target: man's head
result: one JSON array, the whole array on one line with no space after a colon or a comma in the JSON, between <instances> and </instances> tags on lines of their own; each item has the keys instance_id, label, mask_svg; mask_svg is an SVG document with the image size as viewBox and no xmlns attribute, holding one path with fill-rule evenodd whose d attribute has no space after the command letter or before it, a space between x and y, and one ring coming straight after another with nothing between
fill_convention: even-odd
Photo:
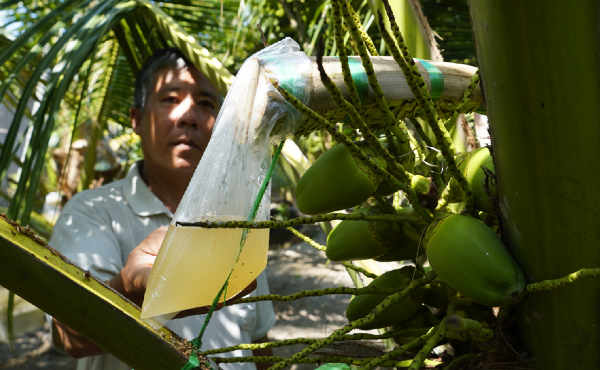
<instances>
[{"instance_id":1,"label":"man's head","mask_svg":"<svg viewBox=\"0 0 600 370\"><path fill-rule=\"evenodd\" d=\"M210 82L177 48L159 50L145 62L136 79L134 94L134 104L130 111L131 120L133 129L141 138L145 161L145 168L158 170L162 173L185 174L191 177L207 146L219 108L219 92Z\"/></svg>"}]
</instances>

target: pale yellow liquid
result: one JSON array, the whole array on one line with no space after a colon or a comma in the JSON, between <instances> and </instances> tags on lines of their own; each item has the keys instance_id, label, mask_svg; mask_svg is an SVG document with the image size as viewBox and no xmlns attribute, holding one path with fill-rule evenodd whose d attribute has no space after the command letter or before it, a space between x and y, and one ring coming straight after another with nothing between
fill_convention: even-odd
<instances>
[{"instance_id":1,"label":"pale yellow liquid","mask_svg":"<svg viewBox=\"0 0 600 370\"><path fill-rule=\"evenodd\" d=\"M141 317L143 319L203 306L210 306L232 270L227 291L227 298L234 296L251 283L266 268L268 247L269 229L258 229L250 230L238 262L236 263L243 229L205 229L198 227L188 227L171 225L162 244L148 281Z\"/></svg>"}]
</instances>

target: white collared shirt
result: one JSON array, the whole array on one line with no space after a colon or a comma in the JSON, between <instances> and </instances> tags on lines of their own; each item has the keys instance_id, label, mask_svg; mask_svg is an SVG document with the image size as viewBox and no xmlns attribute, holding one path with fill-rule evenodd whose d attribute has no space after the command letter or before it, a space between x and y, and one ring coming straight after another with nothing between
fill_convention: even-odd
<instances>
[{"instance_id":1,"label":"white collared shirt","mask_svg":"<svg viewBox=\"0 0 600 370\"><path fill-rule=\"evenodd\" d=\"M173 215L150 190L141 178L136 163L129 171L126 178L108 184L102 187L78 193L66 204L54 228L52 237L49 244L82 268L89 271L103 281L110 280L123 268L130 252L146 238L151 232L160 227L169 225ZM275 316L271 302L270 301L229 306L214 313L203 339L202 350L221 348L254 341L265 336L275 322ZM78 361L78 370L131 370L128 366L109 355L103 355L84 358ZM191 340L197 336L204 320L204 315L169 321L166 326L187 340ZM257 279L258 287L250 296L270 294L264 271ZM250 363L220 364L226 370L256 370L255 364ZM219 355L223 357L252 356L251 350L240 350Z\"/></svg>"}]
</instances>

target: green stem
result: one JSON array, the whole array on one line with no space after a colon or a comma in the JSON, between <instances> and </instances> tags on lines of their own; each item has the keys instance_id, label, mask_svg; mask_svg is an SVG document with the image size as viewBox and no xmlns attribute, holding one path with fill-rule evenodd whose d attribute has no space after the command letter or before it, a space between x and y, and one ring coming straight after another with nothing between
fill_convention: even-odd
<instances>
[{"instance_id":1,"label":"green stem","mask_svg":"<svg viewBox=\"0 0 600 370\"><path fill-rule=\"evenodd\" d=\"M291 360L288 364L298 364L302 363L311 364L336 363L344 363L356 366L363 366L374 358L357 359L353 357L341 356L331 356L329 357L324 357L306 358L295 360ZM275 356L247 356L245 357L233 357L227 358L215 357L211 357L217 364L222 363L241 363L245 362L260 363L279 363L291 359ZM411 365L414 361L410 360L406 360L404 361L388 361L381 364L382 367L398 367L405 368ZM441 364L437 361L425 360L426 365L431 367Z\"/></svg>"},{"instance_id":2,"label":"green stem","mask_svg":"<svg viewBox=\"0 0 600 370\"><path fill-rule=\"evenodd\" d=\"M406 133L409 139L410 144L411 143L418 155L421 160L425 159L426 155L421 146L414 136L407 130ZM405 122L400 124L405 125Z\"/></svg>"},{"instance_id":3,"label":"green stem","mask_svg":"<svg viewBox=\"0 0 600 370\"><path fill-rule=\"evenodd\" d=\"M483 328L480 322L470 319L454 314L448 316L447 322L447 329L456 332L466 332L464 331L472 332L477 339L481 341L490 341L493 336L493 331L487 328Z\"/></svg>"},{"instance_id":4,"label":"green stem","mask_svg":"<svg viewBox=\"0 0 600 370\"><path fill-rule=\"evenodd\" d=\"M403 354L409 350L419 347L434 335L437 332L438 328L437 326L430 329L426 335L419 337L408 343L398 348L393 350L378 358L375 358L362 368L362 370L371 370L377 366L379 366L383 363Z\"/></svg>"},{"instance_id":5,"label":"green stem","mask_svg":"<svg viewBox=\"0 0 600 370\"><path fill-rule=\"evenodd\" d=\"M434 145L430 137L426 133L421 123L415 118L409 118L410 121L413 125L418 134L421 139L427 146L431 147L435 146Z\"/></svg>"},{"instance_id":6,"label":"green stem","mask_svg":"<svg viewBox=\"0 0 600 370\"><path fill-rule=\"evenodd\" d=\"M343 23L341 14L341 10L338 4L333 3L332 5L335 40L342 68L342 72L345 84L349 92L353 106L362 112L362 104L352 77L348 61L348 57L345 49L344 40Z\"/></svg>"},{"instance_id":7,"label":"green stem","mask_svg":"<svg viewBox=\"0 0 600 370\"><path fill-rule=\"evenodd\" d=\"M384 1L392 29L396 38L404 59L395 57L395 60L402 69L411 90L416 99L419 106L424 112L426 118L435 136L436 140L444 158L447 162L449 171L457 180L465 192L466 207L471 210L473 203L472 192L469 184L464 175L460 171L454 159L455 151L451 137L443 124L440 120L432 101L424 80L419 71L405 43L402 35L396 23L392 12L388 2ZM380 25L382 36L385 37L385 27ZM407 63L412 73L410 74L406 67ZM474 77L475 83L478 81L478 77Z\"/></svg>"},{"instance_id":8,"label":"green stem","mask_svg":"<svg viewBox=\"0 0 600 370\"><path fill-rule=\"evenodd\" d=\"M209 350L199 353L202 355L209 355L221 353L230 352L241 349L251 349L249 350L272 348L302 344L310 345L318 341L319 339L297 338L292 339L263 343L241 344L234 346L211 350ZM397 337L412 337L425 335L431 328L409 328L381 334L372 334L364 333L345 335L339 338L338 341L364 340L387 339Z\"/></svg>"},{"instance_id":9,"label":"green stem","mask_svg":"<svg viewBox=\"0 0 600 370\"><path fill-rule=\"evenodd\" d=\"M300 112L316 122L322 127L326 129L333 137L337 141L347 146L353 156L360 160L372 170L374 174L384 179L387 183L404 191L411 202L416 213L420 216L427 222L432 219L430 213L426 210L420 207L418 198L414 190L405 184L399 181L387 171L378 165L368 157L345 135L337 131L332 123L325 119L309 108L287 91L278 86L278 90L290 104Z\"/></svg>"},{"instance_id":10,"label":"green stem","mask_svg":"<svg viewBox=\"0 0 600 370\"><path fill-rule=\"evenodd\" d=\"M388 149L393 156L399 156L400 154L397 146L394 140L394 136L393 136L391 131L389 128L385 130L385 134L388 146Z\"/></svg>"},{"instance_id":11,"label":"green stem","mask_svg":"<svg viewBox=\"0 0 600 370\"><path fill-rule=\"evenodd\" d=\"M363 64L369 83L375 94L376 101L379 108L385 115L388 126L391 127L397 125L397 119L389 108L383 92L378 82L373 66L361 35L358 30L358 26L352 17L349 10L349 5L346 0L334 0L340 4L344 19L354 40ZM410 152L410 148L407 135L398 138L402 154Z\"/></svg>"},{"instance_id":12,"label":"green stem","mask_svg":"<svg viewBox=\"0 0 600 370\"><path fill-rule=\"evenodd\" d=\"M8 293L8 298L6 315L7 325L7 332L9 340L9 346L12 353L16 355L15 343L14 322L14 306L15 296L14 292L10 291Z\"/></svg>"},{"instance_id":13,"label":"green stem","mask_svg":"<svg viewBox=\"0 0 600 370\"><path fill-rule=\"evenodd\" d=\"M466 354L461 356L451 361L448 365L443 368L443 370L449 370L453 368L454 366L460 362L471 359L477 357L477 354L473 353L468 353Z\"/></svg>"},{"instance_id":14,"label":"green stem","mask_svg":"<svg viewBox=\"0 0 600 370\"><path fill-rule=\"evenodd\" d=\"M371 287L357 288L343 287L320 289L310 290L306 290L290 295L281 295L273 294L250 297L240 299L230 304L236 304L265 301L291 301L303 298L337 294L361 295L364 294L391 294L402 291L396 288L384 288L369 286Z\"/></svg>"},{"instance_id":15,"label":"green stem","mask_svg":"<svg viewBox=\"0 0 600 370\"><path fill-rule=\"evenodd\" d=\"M320 340L314 343L291 357L284 360L271 367L270 370L275 370L282 369L297 361L302 359L315 351L328 345L340 337L346 334L352 330L371 322L384 310L394 303L402 299L419 287L432 281L436 276L435 272L432 271L423 278L414 280L410 285L401 292L396 293L387 297L378 305L374 309L374 310L365 317L351 322L347 325L337 330L328 337ZM444 334L445 332L445 325L444 327Z\"/></svg>"},{"instance_id":16,"label":"green stem","mask_svg":"<svg viewBox=\"0 0 600 370\"><path fill-rule=\"evenodd\" d=\"M348 4L348 10L357 27L359 33L367 48L369 52L372 56L377 56L379 55L376 49L372 40L364 29L358 16L350 4Z\"/></svg>"},{"instance_id":17,"label":"green stem","mask_svg":"<svg viewBox=\"0 0 600 370\"><path fill-rule=\"evenodd\" d=\"M306 235L304 235L295 229L289 226L288 230L313 247L317 249L322 251L326 251L326 247L317 243ZM347 268L352 270L358 272L362 273L366 277L374 279L378 277L378 275L372 273L360 267L355 265L351 262L342 262L341 264Z\"/></svg>"},{"instance_id":18,"label":"green stem","mask_svg":"<svg viewBox=\"0 0 600 370\"><path fill-rule=\"evenodd\" d=\"M441 322L435 332L435 335L428 339L426 343L414 359L412 363L409 368L409 370L416 370L420 368L427 356L440 341L445 338L446 330L446 322L447 316Z\"/></svg>"},{"instance_id":19,"label":"green stem","mask_svg":"<svg viewBox=\"0 0 600 370\"><path fill-rule=\"evenodd\" d=\"M412 223L422 223L422 219L415 215L367 215L360 213L349 214L339 213L331 213L329 214L297 218L286 221L211 221L189 222L176 222L177 226L189 226L207 228L232 228L255 229L264 229L268 228L275 229L281 229L296 226L296 225L313 224L319 222L337 220L364 221L376 221L399 222L405 221Z\"/></svg>"},{"instance_id":20,"label":"green stem","mask_svg":"<svg viewBox=\"0 0 600 370\"><path fill-rule=\"evenodd\" d=\"M436 214L444 210L448 204L450 200L452 192L452 190L451 186L452 182L449 182L444 188L438 200L438 204L435 209L434 212Z\"/></svg>"},{"instance_id":21,"label":"green stem","mask_svg":"<svg viewBox=\"0 0 600 370\"><path fill-rule=\"evenodd\" d=\"M427 103L427 99L431 100L425 82L422 78L418 82L414 75L415 71L405 58L401 55L395 42L392 38L385 26L383 18L380 13L378 19L378 24L382 37L389 46L390 53L402 71L405 76L410 89L416 99L419 106L424 110L428 109L433 110L433 101L430 106ZM388 11L388 15L392 29L398 28L392 11ZM398 29L399 38L403 38ZM410 57L407 50L406 53ZM418 74L420 77L420 72Z\"/></svg>"},{"instance_id":22,"label":"green stem","mask_svg":"<svg viewBox=\"0 0 600 370\"><path fill-rule=\"evenodd\" d=\"M410 225L410 224L406 222L401 222L400 226L402 233L408 237L412 240L418 243L421 243L423 237L422 233L417 230Z\"/></svg>"},{"instance_id":23,"label":"green stem","mask_svg":"<svg viewBox=\"0 0 600 370\"><path fill-rule=\"evenodd\" d=\"M551 290L563 287L569 284L584 278L596 277L600 277L600 268L591 268L589 269L582 269L569 275L565 277L553 280L545 280L541 282L529 284L526 288L527 293L535 292L538 291Z\"/></svg>"},{"instance_id":24,"label":"green stem","mask_svg":"<svg viewBox=\"0 0 600 370\"><path fill-rule=\"evenodd\" d=\"M386 148L381 143L368 127L363 119L356 109L347 101L343 97L340 89L334 84L325 71L322 61L322 53L320 50L317 55L317 64L321 80L324 85L327 89L337 106L348 113L353 123L360 131L367 143L372 147L376 154L385 160L391 173L400 181L407 182L411 179L413 175L405 171L404 167L396 162L396 160Z\"/></svg>"},{"instance_id":25,"label":"green stem","mask_svg":"<svg viewBox=\"0 0 600 370\"><path fill-rule=\"evenodd\" d=\"M392 126L388 128L390 131L399 142L404 137L408 137L410 142L415 139L410 134L404 122L401 122L401 124ZM412 151L407 152L398 154L401 157L406 157L408 162L414 165L414 162L412 158L414 156ZM409 168L411 167L409 164ZM411 176L412 178L412 173Z\"/></svg>"},{"instance_id":26,"label":"green stem","mask_svg":"<svg viewBox=\"0 0 600 370\"><path fill-rule=\"evenodd\" d=\"M391 205L387 203L385 199L380 195L376 192L371 196L377 201L377 202L380 209L387 214L397 214L395 208Z\"/></svg>"},{"instance_id":27,"label":"green stem","mask_svg":"<svg viewBox=\"0 0 600 370\"><path fill-rule=\"evenodd\" d=\"M470 101L473 96L473 92L477 86L480 79L479 68L472 77L471 81L467 87L463 95L463 98L459 104L454 110L460 114L466 111L467 106L470 102Z\"/></svg>"}]
</instances>

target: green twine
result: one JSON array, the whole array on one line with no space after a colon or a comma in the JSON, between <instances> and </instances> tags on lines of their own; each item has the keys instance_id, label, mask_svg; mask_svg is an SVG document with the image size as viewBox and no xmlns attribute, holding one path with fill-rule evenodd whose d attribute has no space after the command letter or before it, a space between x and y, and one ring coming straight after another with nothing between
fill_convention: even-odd
<instances>
[{"instance_id":1,"label":"green twine","mask_svg":"<svg viewBox=\"0 0 600 370\"><path fill-rule=\"evenodd\" d=\"M413 59L419 62L423 65L429 74L431 86L431 97L434 102L438 100L441 96L443 92L444 88L444 77L442 73L439 69L429 62L425 60L415 58Z\"/></svg>"},{"instance_id":2,"label":"green twine","mask_svg":"<svg viewBox=\"0 0 600 370\"><path fill-rule=\"evenodd\" d=\"M192 370L199 366L199 362L197 354L202 345L202 337L220 299L225 291L224 302L229 279L233 271L231 271L223 286L215 298L206 316L198 337L191 341L192 347L192 353L189 358L188 363L180 370ZM248 219L249 222L254 221L263 197L269 182L272 176L274 168L277 162L285 141L285 138L279 145L274 155L266 176L256 197ZM244 245L246 241L249 230L244 228L240 242L240 247L238 255L238 260Z\"/></svg>"}]
</instances>

